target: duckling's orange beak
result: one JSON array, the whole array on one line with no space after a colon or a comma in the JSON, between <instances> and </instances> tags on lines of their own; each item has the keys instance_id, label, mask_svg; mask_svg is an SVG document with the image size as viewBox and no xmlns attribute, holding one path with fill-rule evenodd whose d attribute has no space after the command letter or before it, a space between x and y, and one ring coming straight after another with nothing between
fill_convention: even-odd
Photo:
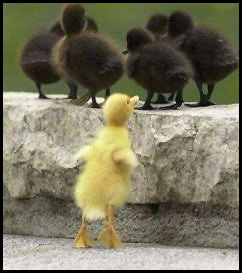
<instances>
[{"instance_id":1,"label":"duckling's orange beak","mask_svg":"<svg viewBox=\"0 0 242 273\"><path fill-rule=\"evenodd\" d=\"M123 55L128 55L129 54L129 50L128 49L124 49L126 50L123 50L122 54L123 52Z\"/></svg>"},{"instance_id":2,"label":"duckling's orange beak","mask_svg":"<svg viewBox=\"0 0 242 273\"><path fill-rule=\"evenodd\" d=\"M139 96L133 96L135 97L132 97L131 96L130 101L133 105L134 106L138 103L139 99Z\"/></svg>"}]
</instances>

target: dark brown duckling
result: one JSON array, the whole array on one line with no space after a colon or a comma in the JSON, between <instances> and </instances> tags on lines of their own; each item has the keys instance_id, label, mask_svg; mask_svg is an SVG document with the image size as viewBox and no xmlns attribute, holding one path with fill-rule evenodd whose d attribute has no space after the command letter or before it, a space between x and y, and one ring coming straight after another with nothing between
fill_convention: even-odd
<instances>
[{"instance_id":1,"label":"dark brown duckling","mask_svg":"<svg viewBox=\"0 0 242 273\"><path fill-rule=\"evenodd\" d=\"M93 33L98 32L98 26L96 22L93 18L86 16L87 24L87 26L85 30L86 31L95 32Z\"/></svg>"},{"instance_id":2,"label":"dark brown duckling","mask_svg":"<svg viewBox=\"0 0 242 273\"><path fill-rule=\"evenodd\" d=\"M40 99L47 99L47 98L41 89L41 84L49 84L54 83L60 80L59 76L53 67L51 63L51 51L53 47L61 37L57 29L57 25L52 26L49 32L42 33L30 39L25 46L22 51L19 63L24 73L35 82L38 90Z\"/></svg>"},{"instance_id":3,"label":"dark brown duckling","mask_svg":"<svg viewBox=\"0 0 242 273\"><path fill-rule=\"evenodd\" d=\"M155 40L157 41L161 41L167 34L168 18L167 16L161 13L156 13L152 15L151 15L146 24L145 28L149 31L155 36Z\"/></svg>"},{"instance_id":4,"label":"dark brown duckling","mask_svg":"<svg viewBox=\"0 0 242 273\"><path fill-rule=\"evenodd\" d=\"M23 49L19 62L20 66L25 74L34 81L37 87L39 94L39 99L47 99L47 98L41 89L41 84L49 84L58 82L60 79L60 77L55 69L52 64L51 59L51 52L53 47L59 40L64 34L64 33L59 22L55 22L51 27L48 32L41 33L35 36L29 40ZM76 89L75 91L75 85L68 83L70 89L70 93L69 98L75 98Z\"/></svg>"},{"instance_id":5,"label":"dark brown duckling","mask_svg":"<svg viewBox=\"0 0 242 273\"><path fill-rule=\"evenodd\" d=\"M161 13L156 13L152 15L151 15L147 22L145 28L153 34L155 38L155 42L159 42L165 40L166 40L167 35L168 17L165 15ZM158 94L157 99L157 100L153 102L151 103L158 104L165 104L169 102L169 101L173 101L174 97L174 93L169 96L168 101L165 96L161 94Z\"/></svg>"},{"instance_id":6,"label":"dark brown duckling","mask_svg":"<svg viewBox=\"0 0 242 273\"><path fill-rule=\"evenodd\" d=\"M227 40L220 34L218 32L206 27L196 27L190 15L182 11L176 11L170 15L168 25L168 33L169 39L173 41L175 46L185 53L192 65L194 72L194 79L200 94L200 103L193 105L186 105L192 107L201 107L215 105L210 100L212 94L216 83L224 79L225 78L238 68L239 61L239 57L236 51L232 48ZM207 84L208 89L208 93L205 95L203 91L203 84Z\"/></svg>"},{"instance_id":7,"label":"dark brown duckling","mask_svg":"<svg viewBox=\"0 0 242 273\"><path fill-rule=\"evenodd\" d=\"M122 53L126 54L130 53L126 64L128 76L133 79L144 88L147 90L147 97L145 103L141 109L146 110L154 109L150 104L154 93L164 93L162 94L171 93L177 91L176 104L171 106L160 108L163 109L176 109L182 105L183 101L183 88L187 83L191 74L191 68L189 63L183 55L172 47L165 43L154 43L151 35L145 29L135 28L128 32L127 37L127 49Z\"/></svg>"},{"instance_id":8,"label":"dark brown duckling","mask_svg":"<svg viewBox=\"0 0 242 273\"><path fill-rule=\"evenodd\" d=\"M64 78L68 79L77 84L87 88L92 100L92 108L100 108L96 101L96 93L103 89L108 89L122 77L124 70L123 60L121 55L114 45L112 41L106 38L102 35L98 33L93 33L88 31L84 31L86 23L84 8L78 4L69 4L64 9L62 16L62 26L66 36L58 42L53 51L53 60L59 72Z\"/></svg>"}]
</instances>

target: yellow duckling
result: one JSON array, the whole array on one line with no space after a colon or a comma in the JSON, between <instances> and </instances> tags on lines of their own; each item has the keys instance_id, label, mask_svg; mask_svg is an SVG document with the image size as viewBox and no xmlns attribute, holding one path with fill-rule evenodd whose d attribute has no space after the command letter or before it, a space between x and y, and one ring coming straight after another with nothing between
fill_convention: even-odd
<instances>
[{"instance_id":1,"label":"yellow duckling","mask_svg":"<svg viewBox=\"0 0 242 273\"><path fill-rule=\"evenodd\" d=\"M114 219L115 211L122 206L126 202L130 189L130 177L132 169L137 166L138 162L136 157L131 147L131 141L129 133L125 126L132 114L135 106L139 100L138 96L132 97L122 94L114 94L108 98L104 106L104 114L106 126L102 128L97 137L91 144L85 147L80 151L79 156L83 158L85 162L85 166L83 172L79 175L74 190L74 196L78 207L82 208L82 222L81 227L75 239L74 243L76 247L91 247L93 244L92 240L87 231L87 224L89 222L106 218L106 225L103 231L98 238L101 243L108 248L116 248L121 246L121 241L118 236L115 229Z\"/></svg>"}]
</instances>

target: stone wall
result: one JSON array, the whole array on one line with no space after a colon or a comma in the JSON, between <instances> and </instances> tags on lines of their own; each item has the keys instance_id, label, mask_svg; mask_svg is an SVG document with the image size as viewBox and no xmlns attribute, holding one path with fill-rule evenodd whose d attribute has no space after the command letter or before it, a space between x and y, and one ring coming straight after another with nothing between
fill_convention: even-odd
<instances>
[{"instance_id":1,"label":"stone wall","mask_svg":"<svg viewBox=\"0 0 242 273\"><path fill-rule=\"evenodd\" d=\"M149 241L169 244L238 247L239 167L239 105L224 105L193 109L184 107L175 111L135 111L129 126L132 136L134 149L140 163L132 175L132 191L126 208L120 212L118 218L125 240L135 242ZM103 123L102 110L75 106L64 100L38 100L36 94L18 93L4 93L3 116L3 180L5 186L4 217L4 231L14 233L53 236L73 237L80 217L73 203L72 190L76 175L83 167L74 154L93 137ZM155 215L151 214L149 203L160 204L161 210ZM170 229L167 221L178 225ZM37 224L42 218L45 223ZM232 232L229 239L226 235Z\"/></svg>"}]
</instances>

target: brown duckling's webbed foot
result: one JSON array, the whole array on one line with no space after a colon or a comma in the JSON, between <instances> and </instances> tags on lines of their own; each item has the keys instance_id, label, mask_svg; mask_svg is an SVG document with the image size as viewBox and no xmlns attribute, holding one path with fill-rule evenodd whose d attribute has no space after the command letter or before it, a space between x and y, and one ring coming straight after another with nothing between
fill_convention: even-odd
<instances>
[{"instance_id":1,"label":"brown duckling's webbed foot","mask_svg":"<svg viewBox=\"0 0 242 273\"><path fill-rule=\"evenodd\" d=\"M91 108L101 108L101 107L96 101L95 97L91 99L93 100L92 101Z\"/></svg>"},{"instance_id":2,"label":"brown duckling's webbed foot","mask_svg":"<svg viewBox=\"0 0 242 273\"><path fill-rule=\"evenodd\" d=\"M152 106L151 104L146 104L146 103L141 107L134 108L137 110L156 110L157 108Z\"/></svg>"},{"instance_id":3,"label":"brown duckling's webbed foot","mask_svg":"<svg viewBox=\"0 0 242 273\"><path fill-rule=\"evenodd\" d=\"M41 84L37 83L36 82L36 86L38 90L39 95L39 99L51 99L49 98L42 92L41 88Z\"/></svg>"},{"instance_id":4,"label":"brown duckling's webbed foot","mask_svg":"<svg viewBox=\"0 0 242 273\"><path fill-rule=\"evenodd\" d=\"M186 106L194 108L199 107L206 107L214 105L216 105L216 104L210 101L211 96L213 92L215 86L213 85L208 85L208 93L206 96L203 92L202 87L202 83L198 80L196 80L196 84L199 90L200 95L200 99L199 103L195 104L185 104Z\"/></svg>"},{"instance_id":5,"label":"brown duckling's webbed foot","mask_svg":"<svg viewBox=\"0 0 242 273\"><path fill-rule=\"evenodd\" d=\"M214 105L216 105L216 104L212 102L207 99L203 99L205 100L201 100L199 103L195 104L184 104L188 107L194 108L201 107L206 107Z\"/></svg>"},{"instance_id":6,"label":"brown duckling's webbed foot","mask_svg":"<svg viewBox=\"0 0 242 273\"><path fill-rule=\"evenodd\" d=\"M165 104L170 103L166 100L165 96L161 95L163 94L158 94L157 100L151 103L156 104Z\"/></svg>"},{"instance_id":7,"label":"brown duckling's webbed foot","mask_svg":"<svg viewBox=\"0 0 242 273\"><path fill-rule=\"evenodd\" d=\"M175 104L164 107L161 107L158 109L163 110L176 110L180 107L181 107L184 101L183 100L183 90L178 90L180 91L177 91L176 99L176 103Z\"/></svg>"},{"instance_id":8,"label":"brown duckling's webbed foot","mask_svg":"<svg viewBox=\"0 0 242 273\"><path fill-rule=\"evenodd\" d=\"M154 92L150 91L147 92L147 97L143 106L141 107L136 108L134 109L141 110L153 110L158 109L152 106L151 105L151 101L154 95Z\"/></svg>"},{"instance_id":9,"label":"brown duckling's webbed foot","mask_svg":"<svg viewBox=\"0 0 242 273\"><path fill-rule=\"evenodd\" d=\"M68 99L72 99L73 100L77 99L77 89L78 89L76 85L74 84L68 84L69 88L70 88L69 95L67 98Z\"/></svg>"}]
</instances>

